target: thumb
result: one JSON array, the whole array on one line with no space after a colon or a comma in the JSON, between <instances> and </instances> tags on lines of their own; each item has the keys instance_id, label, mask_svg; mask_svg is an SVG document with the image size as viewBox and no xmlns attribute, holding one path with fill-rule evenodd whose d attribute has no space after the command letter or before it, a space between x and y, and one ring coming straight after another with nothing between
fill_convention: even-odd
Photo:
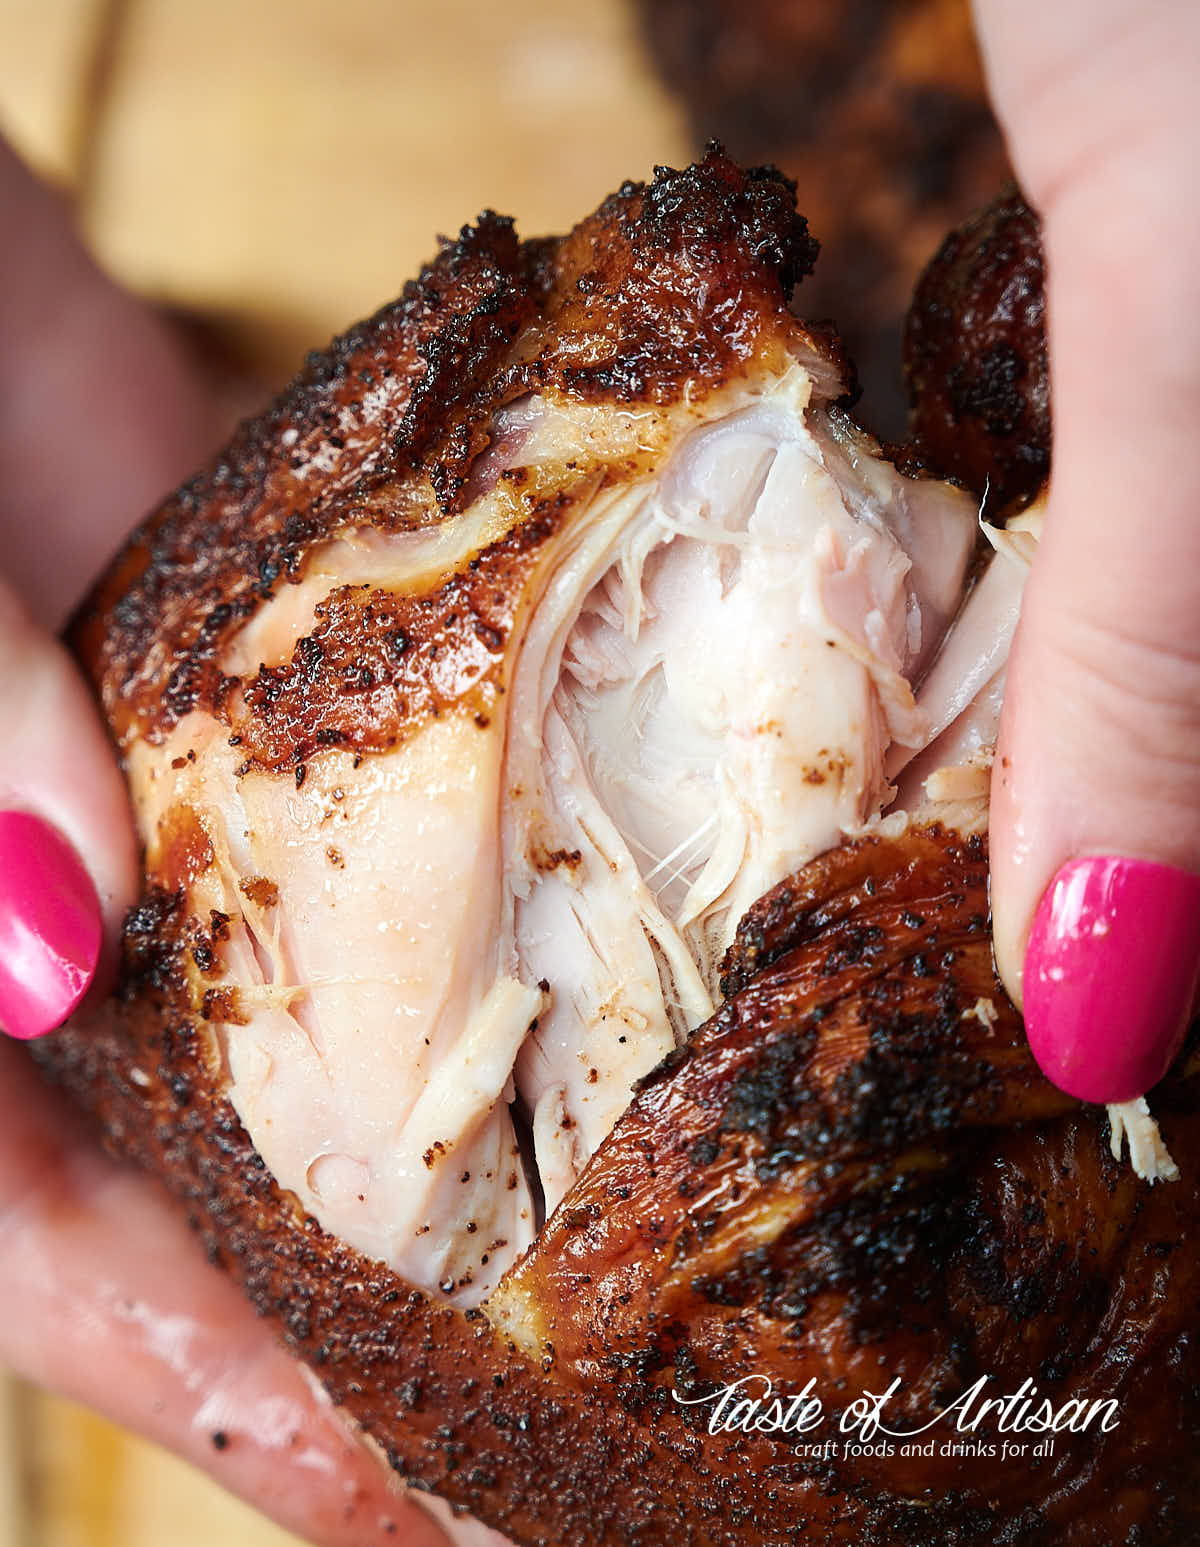
<instances>
[{"instance_id":1,"label":"thumb","mask_svg":"<svg viewBox=\"0 0 1200 1547\"><path fill-rule=\"evenodd\" d=\"M75 1009L96 976L109 977L121 918L136 896L137 858L127 797L113 754L86 686L59 641L37 627L13 593L0 583L0 834L0 1027L10 1035L28 1039L54 1029Z\"/></svg>"},{"instance_id":2,"label":"thumb","mask_svg":"<svg viewBox=\"0 0 1200 1547\"><path fill-rule=\"evenodd\" d=\"M1190 194L1200 139L1188 82L1200 52L1200 30L1191 7L1101 5L1108 27L1071 29L1072 0L1053 13L1059 53L1052 72L1042 60L1042 91L1021 90L1024 0L1014 6L979 5L996 93L1020 171L1043 214L1048 266L1049 347L1054 411L1054 470L1042 543L1028 587L1014 649L993 779L992 846L994 924L998 966L1024 1013L1032 1049L1049 1078L1082 1100L1132 1100L1161 1078L1181 1045L1196 992L1200 950L1200 462L1192 451L1200 409L1200 240Z\"/></svg>"}]
</instances>

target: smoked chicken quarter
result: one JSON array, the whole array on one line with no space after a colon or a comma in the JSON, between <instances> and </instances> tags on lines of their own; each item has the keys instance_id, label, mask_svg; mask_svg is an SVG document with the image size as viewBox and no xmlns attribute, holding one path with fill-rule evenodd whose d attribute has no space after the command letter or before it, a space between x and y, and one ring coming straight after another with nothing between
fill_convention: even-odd
<instances>
[{"instance_id":1,"label":"smoked chicken quarter","mask_svg":"<svg viewBox=\"0 0 1200 1547\"><path fill-rule=\"evenodd\" d=\"M95 1114L111 1147L155 1170L183 1201L204 1241L399 1473L525 1543L639 1544L1192 1542L1198 1524L1195 1149L1189 1062L1154 1095L1162 1140L1143 1109L1116 1114L1143 1174L1181 1179L1152 1188L1112 1154L1107 1123L1042 1080L992 966L987 921L985 792L1008 644L1040 524L1039 504L980 537L977 495L878 445L853 422L851 374L830 331L801 324L789 303L817 254L789 183L771 168L744 171L714 148L699 165L624 186L564 239L520 242L510 221L486 212L386 308L309 361L294 385L140 527L75 622L72 640L100 699L125 769L145 854L146 893L127 921L119 993L38 1048L43 1064ZM708 1431L705 1395L749 1375L797 1392L813 1379L831 1412L900 1379L894 1419L917 1427L986 1375L1006 1392L1031 1375L1052 1402L1115 1400L1118 1427L1061 1434L1047 1459L808 1456L787 1435Z\"/></svg>"}]
</instances>

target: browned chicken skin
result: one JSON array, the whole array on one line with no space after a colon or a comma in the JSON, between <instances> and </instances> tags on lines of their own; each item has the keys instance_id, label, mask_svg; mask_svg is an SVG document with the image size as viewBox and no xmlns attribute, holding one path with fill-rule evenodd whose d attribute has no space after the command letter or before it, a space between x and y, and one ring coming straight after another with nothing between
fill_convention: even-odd
<instances>
[{"instance_id":1,"label":"browned chicken skin","mask_svg":"<svg viewBox=\"0 0 1200 1547\"><path fill-rule=\"evenodd\" d=\"M639 1074L632 1100L567 1181L562 1202L479 1301L484 1263L439 1290L323 1227L298 1183L277 1181L247 1128L238 1049L276 1002L231 976L239 932L284 904L289 878L236 872L245 905L210 906L232 833L192 770L272 793L280 810L303 811L331 767L376 778L432 733L488 738L521 690L507 641L531 636L529 590L586 499L618 499L622 480L647 478L678 437L758 425L781 380L813 387L806 413L841 490L832 519L849 519L850 465L873 479L872 543L888 498L954 526L955 492L902 482L839 417L837 357L787 315L786 300L814 254L786 183L769 171L744 173L714 152L700 166L624 188L563 242L523 245L493 216L452 244L399 302L313 360L296 386L140 529L79 620L74 633L142 801L148 892L128 921L118 1002L38 1046L43 1065L95 1114L111 1147L157 1172L182 1200L203 1240L403 1476L528 1544L759 1544L1187 1544L1200 1526L1193 1460L1200 1431L1195 1095L1183 1073L1156 1092L1156 1109L1183 1180L1149 1189L1109 1154L1104 1122L1041 1079L990 962L984 839L919 821L872 827L793 871L742 917L720 970L719 1009ZM450 534L482 497L510 523L427 589L333 584L278 664L238 661L233 642L263 607L298 599L326 544L343 533ZM886 1412L893 1430L914 1430L968 1395L983 1376L989 1397L1037 1384L1037 1401L1115 1403L1119 1424L1058 1433L1049 1457L949 1454L948 1441L1003 1443L992 1422L964 1435L939 1418L931 1454L840 1456L814 1450L861 1395L901 1383ZM721 1387L761 1374L790 1397L812 1380L825 1412L812 1436L709 1428ZM531 394L556 413L610 415L575 455L509 473ZM573 888L588 856L536 844L534 889ZM813 801L832 799L849 768L833 757L803 773ZM708 424L709 406L764 381L762 403ZM201 716L219 728L191 762L178 737ZM156 807L145 770L184 794ZM583 533L600 532L607 505L588 506ZM526 988L552 1015L556 984ZM611 428L638 413L632 448ZM417 831L384 834L401 856ZM686 553L682 526L662 553Z\"/></svg>"},{"instance_id":2,"label":"browned chicken skin","mask_svg":"<svg viewBox=\"0 0 1200 1547\"><path fill-rule=\"evenodd\" d=\"M1038 218L1012 186L986 208L947 237L918 282L905 329L905 367L913 410L912 431L916 444L931 465L988 498L990 512L1029 502L1049 474L1051 437L1048 365L1045 334L1044 262Z\"/></svg>"}]
</instances>

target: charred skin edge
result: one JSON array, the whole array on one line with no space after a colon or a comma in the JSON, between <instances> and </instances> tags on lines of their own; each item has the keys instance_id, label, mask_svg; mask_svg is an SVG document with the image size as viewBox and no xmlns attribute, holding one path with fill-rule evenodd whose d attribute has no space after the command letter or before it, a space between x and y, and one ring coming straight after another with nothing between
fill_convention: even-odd
<instances>
[{"instance_id":1,"label":"charred skin edge","mask_svg":"<svg viewBox=\"0 0 1200 1547\"><path fill-rule=\"evenodd\" d=\"M714 390L751 360L761 338L785 311L794 287L811 269L818 249L795 207L795 186L771 167L742 170L713 146L702 162L679 171L659 167L651 184L627 183L563 240L518 241L511 220L486 212L441 252L399 299L310 359L299 378L263 415L242 425L227 450L143 523L72 623L70 641L93 681L119 745L138 737L156 741L193 708L223 714L233 685L217 666L220 651L242 622L282 585L301 579L313 549L355 526L397 531L435 524L458 509L472 464L487 444L488 420L503 404L534 390L578 401L665 404ZM315 487L303 475L314 461L322 470Z\"/></svg>"},{"instance_id":2,"label":"charred skin edge","mask_svg":"<svg viewBox=\"0 0 1200 1547\"><path fill-rule=\"evenodd\" d=\"M988 499L989 511L1003 515L1020 508L1036 495L1050 474L1051 420L1045 324L1045 268L1039 220L1014 185L947 238L919 280L906 323L904 349L912 431L917 448L932 467Z\"/></svg>"},{"instance_id":3,"label":"charred skin edge","mask_svg":"<svg viewBox=\"0 0 1200 1547\"><path fill-rule=\"evenodd\" d=\"M650 1076L577 1185L491 1303L532 1304L546 1337L522 1349L484 1314L449 1308L328 1236L274 1183L232 1110L182 986L194 931L176 895L152 893L127 924L120 1008L99 1033L62 1032L35 1047L37 1059L98 1121L111 1150L155 1171L182 1201L211 1258L228 1269L402 1476L526 1543L635 1547L684 1540L707 1547L869 1543L953 1547L985 1541L1051 1547L1143 1540L1183 1547L1200 1527L1193 1458L1200 1435L1200 1356L1193 1323L1200 1283L1196 1160L1200 1130L1191 1082L1164 1083L1155 1101L1184 1174L1180 1185L1148 1191L1110 1157L1096 1118L1040 1080L992 967L986 920L986 848L933 829L897 841L861 840L820 858L763 899L746 921L727 965L733 998ZM678 1409L669 1390L698 1394L755 1367L794 1392L814 1372L832 1409L890 1371L911 1379L915 1415L943 1405L983 1372L1000 1394L1032 1374L1052 1400L1118 1398L1124 1416L1113 1434L1059 1435L1052 1463L824 1462L796 1454L788 1437L707 1433L700 1408ZM737 1248L737 1218L765 1199L793 1211L771 1249ZM963 1016L983 990L997 1007L994 1026ZM698 1269L714 1237L726 1254L719 1275Z\"/></svg>"}]
</instances>

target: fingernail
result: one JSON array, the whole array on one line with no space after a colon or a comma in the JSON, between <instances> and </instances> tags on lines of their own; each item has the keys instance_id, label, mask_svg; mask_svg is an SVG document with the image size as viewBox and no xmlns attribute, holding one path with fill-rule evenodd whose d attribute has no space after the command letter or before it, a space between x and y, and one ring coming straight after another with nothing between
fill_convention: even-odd
<instances>
[{"instance_id":1,"label":"fingernail","mask_svg":"<svg viewBox=\"0 0 1200 1547\"><path fill-rule=\"evenodd\" d=\"M1072 861L1060 869L1038 906L1026 953L1023 984L1026 1031L1033 1054L1047 1077L1070 1094L1093 1103L1119 1102L1140 1096L1162 1078L1179 1049L1187 1029L1200 977L1200 877L1176 868L1128 858L1097 856Z\"/></svg>"},{"instance_id":2,"label":"fingernail","mask_svg":"<svg viewBox=\"0 0 1200 1547\"><path fill-rule=\"evenodd\" d=\"M59 1026L78 1005L94 976L101 946L102 920L98 897L91 880L75 852L57 830L29 812L0 812L0 1029L19 1039L35 1038Z\"/></svg>"}]
</instances>

